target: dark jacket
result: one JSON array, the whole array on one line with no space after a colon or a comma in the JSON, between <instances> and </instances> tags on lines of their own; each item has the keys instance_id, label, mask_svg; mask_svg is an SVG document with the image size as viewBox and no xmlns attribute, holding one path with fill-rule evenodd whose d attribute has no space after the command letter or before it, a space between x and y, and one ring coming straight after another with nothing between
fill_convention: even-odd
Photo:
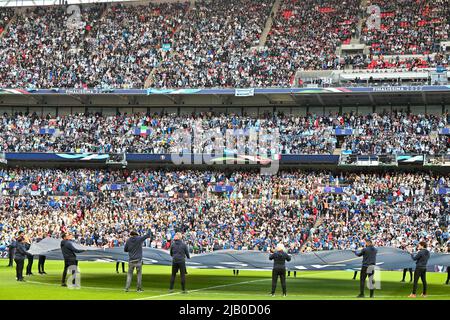
<instances>
[{"instance_id":1,"label":"dark jacket","mask_svg":"<svg viewBox=\"0 0 450 320\"><path fill-rule=\"evenodd\" d=\"M8 247L10 251L16 249L17 243L17 241L16 240L12 240L8 246Z\"/></svg>"},{"instance_id":2,"label":"dark jacket","mask_svg":"<svg viewBox=\"0 0 450 320\"><path fill-rule=\"evenodd\" d=\"M25 243L21 242L17 242L16 245L16 250L14 258L18 260L23 260L27 257L31 257L33 256L29 253L28 253L26 248Z\"/></svg>"},{"instance_id":3,"label":"dark jacket","mask_svg":"<svg viewBox=\"0 0 450 320\"><path fill-rule=\"evenodd\" d=\"M269 256L269 260L274 260L273 269L285 269L285 262L287 261L291 261L291 257L287 253L278 251L278 252L273 253Z\"/></svg>"},{"instance_id":4,"label":"dark jacket","mask_svg":"<svg viewBox=\"0 0 450 320\"><path fill-rule=\"evenodd\" d=\"M426 249L421 249L416 255L412 254L411 255L412 259L416 261L416 268L426 268L427 266L428 261L430 257L430 252Z\"/></svg>"},{"instance_id":5,"label":"dark jacket","mask_svg":"<svg viewBox=\"0 0 450 320\"><path fill-rule=\"evenodd\" d=\"M173 263L178 263L185 262L185 260L186 256L189 260L191 258L190 257L187 245L180 240L175 240L172 244L170 250L170 254L173 258Z\"/></svg>"},{"instance_id":6,"label":"dark jacket","mask_svg":"<svg viewBox=\"0 0 450 320\"><path fill-rule=\"evenodd\" d=\"M126 243L124 249L124 251L129 253L129 261L142 260L143 256L142 249L142 245L143 243L146 239L151 237L151 232L152 231L148 230L147 234L143 236L134 236L129 238Z\"/></svg>"},{"instance_id":7,"label":"dark jacket","mask_svg":"<svg viewBox=\"0 0 450 320\"><path fill-rule=\"evenodd\" d=\"M360 257L361 256L363 256L362 266L366 266L374 265L376 264L376 260L377 250L374 246L370 246L363 248L360 252L356 252L355 250L355 254Z\"/></svg>"},{"instance_id":8,"label":"dark jacket","mask_svg":"<svg viewBox=\"0 0 450 320\"><path fill-rule=\"evenodd\" d=\"M64 259L65 260L70 261L74 261L76 260L76 256L75 253L80 253L84 251L85 250L80 250L75 248L72 241L70 240L62 240L60 245Z\"/></svg>"}]
</instances>

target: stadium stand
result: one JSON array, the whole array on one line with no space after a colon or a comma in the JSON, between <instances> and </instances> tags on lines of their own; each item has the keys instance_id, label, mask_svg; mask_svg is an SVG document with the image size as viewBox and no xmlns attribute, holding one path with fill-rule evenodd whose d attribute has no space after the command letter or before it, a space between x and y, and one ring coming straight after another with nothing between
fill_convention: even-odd
<instances>
[{"instance_id":1,"label":"stadium stand","mask_svg":"<svg viewBox=\"0 0 450 320\"><path fill-rule=\"evenodd\" d=\"M0 46L0 86L11 88L199 88L224 87L288 87L296 85L295 78L297 72L306 70L391 69L417 70L448 66L449 58L441 43L449 39L448 0L433 1L425 0L392 2L377 0L364 4L359 0L336 1L298 0L237 0L225 1L213 0L191 3L84 5L81 11L81 25L75 28L66 26L67 15L64 7L46 7L18 9L0 8L0 32L2 39ZM368 4L381 6L381 30L368 29L366 10ZM353 41L369 48L356 54L341 52L339 48ZM1 32L10 20L10 26L6 32ZM266 25L271 26L263 37Z\"/></svg>"},{"instance_id":2,"label":"stadium stand","mask_svg":"<svg viewBox=\"0 0 450 320\"><path fill-rule=\"evenodd\" d=\"M434 251L443 250L449 238L447 228L449 221L449 196L436 193L437 186L448 185L448 177L423 173L378 173L368 174L292 171L282 171L277 176L266 177L250 172L191 171L139 170L110 171L83 169L8 169L0 171L2 223L1 240L6 243L21 229L34 236L42 232L56 237L66 229L74 232L78 241L83 244L117 246L127 237L130 226L140 228L150 222L156 234L152 247L164 248L176 231L184 231L194 251L204 252L213 250L214 246L223 248L268 250L281 241L298 252L306 241L305 250L324 250L354 248L362 243L366 237L372 238L378 245L400 247L405 244L413 244L422 239L426 240ZM214 193L215 184L232 185L232 193ZM341 186L344 193L327 192L326 186Z\"/></svg>"},{"instance_id":3,"label":"stadium stand","mask_svg":"<svg viewBox=\"0 0 450 320\"><path fill-rule=\"evenodd\" d=\"M432 1L428 0L400 1L372 0L370 4L379 6L381 10L381 26L380 30L363 28L362 33L362 41L370 46L370 53L374 54L389 55L422 54L428 54L440 51L440 41L449 39L448 9L448 1L442 0Z\"/></svg>"},{"instance_id":4,"label":"stadium stand","mask_svg":"<svg viewBox=\"0 0 450 320\"><path fill-rule=\"evenodd\" d=\"M248 61L246 57L251 56L252 47L257 46L266 21L272 8L273 0L234 0L226 1L215 0L205 2L199 1L194 8L191 8L185 17L178 31L174 36L174 53L166 55L161 66L154 75L152 87L176 88L191 87L245 87L258 84L253 82L254 74L252 60Z\"/></svg>"},{"instance_id":5,"label":"stadium stand","mask_svg":"<svg viewBox=\"0 0 450 320\"><path fill-rule=\"evenodd\" d=\"M287 154L332 154L337 146L338 140L335 134L336 129L352 129L352 134L346 135L339 145L344 150L348 150L356 154L444 154L449 152L449 144L448 135L439 135L439 130L446 127L449 121L448 114L437 115L413 114L404 112L358 115L352 113L321 116L310 114L303 116L285 115L281 113L273 115L245 116L205 113L194 115L179 116L172 114L157 115L135 114L131 115L103 116L99 114L75 114L58 117L40 117L35 114L24 114L4 115L0 117L0 151L13 152L72 152L121 153L126 152L149 153L160 153L187 152L200 153L208 151L203 146L209 141L203 140L184 150L175 131L180 130L188 132L194 142L195 135L206 129L214 129L226 136L226 130L253 130L265 129L268 133L280 130L280 145L276 153ZM247 140L246 146L251 147ZM225 149L225 143L220 150Z\"/></svg>"},{"instance_id":6,"label":"stadium stand","mask_svg":"<svg viewBox=\"0 0 450 320\"><path fill-rule=\"evenodd\" d=\"M298 74L311 72L314 87L334 85L321 79L323 72L337 73L350 86L388 84L387 91L403 83L398 74L408 74L409 85L439 84L431 81L430 70L448 66L449 56L440 43L449 39L448 1L416 0L412 1L308 0L212 0L181 3L82 5L81 24L69 30L61 27L67 22L65 7L0 9L0 109L9 111L0 116L0 245L7 246L21 229L34 238L43 232L57 238L68 229L75 234L76 241L85 245L117 247L123 244L132 227L142 232L149 223L156 237L147 246L167 249L176 231L183 231L193 252L201 253L219 249L259 250L266 251L283 242L291 252L358 248L368 236L379 246L405 247L425 240L433 252L444 252L449 242L449 175L441 166L449 165L449 123L447 86L442 92L406 90L402 92L351 91L346 88L298 93L306 102L289 92L253 95L250 91L239 102L235 88L308 86ZM223 134L228 130L281 132L278 150L258 150L263 154L327 156L326 163L308 162L308 171L300 161L272 176L264 176L245 167L195 168L151 167L150 163L140 163L141 167L126 168L125 155L131 153L140 156L156 156L183 151L198 153L207 151L205 139L185 149L176 133L181 130L191 135L210 129ZM353 172L351 168L337 168L341 155L382 156L398 166L397 156L403 156L412 166ZM64 163L69 169L47 162L44 167L27 168L18 160L9 162L8 156L19 154L25 159L30 153L67 155L82 154L83 160ZM213 105L211 101L225 92L204 93L200 113L194 98L186 106L179 96L202 88L228 88L230 96ZM382 7L382 29L375 32L364 27L367 17L365 10L370 3ZM92 153L109 155L118 169L111 169L106 162L85 161ZM342 53L342 45L367 44L371 49L353 54ZM138 92L106 94L88 88L147 89ZM127 98L135 94L147 99L147 104ZM42 89L53 102L32 94ZM323 102L320 93L331 94L332 104ZM342 96L352 96L352 105L346 106ZM255 150L244 140L247 153L254 154ZM337 111L354 107L358 112ZM257 109L256 114L245 114L251 108ZM424 167L426 162L440 169ZM59 96L59 89L70 89ZM12 102L6 96L19 98Z\"/></svg>"}]
</instances>

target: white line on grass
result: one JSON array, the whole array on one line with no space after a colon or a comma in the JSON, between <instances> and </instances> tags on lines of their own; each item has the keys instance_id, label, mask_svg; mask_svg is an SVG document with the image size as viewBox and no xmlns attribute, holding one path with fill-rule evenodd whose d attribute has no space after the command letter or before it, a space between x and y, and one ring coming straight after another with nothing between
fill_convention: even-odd
<instances>
[{"instance_id":1,"label":"white line on grass","mask_svg":"<svg viewBox=\"0 0 450 320\"><path fill-rule=\"evenodd\" d=\"M101 287L95 287L85 286L81 286L80 289L87 289L104 290L109 290L124 291L124 289L115 288ZM59 284L47 283L35 281L31 281L27 280L25 283L39 284L43 285L54 286L62 286ZM156 291L154 292L158 292L160 291Z\"/></svg>"},{"instance_id":2,"label":"white line on grass","mask_svg":"<svg viewBox=\"0 0 450 320\"><path fill-rule=\"evenodd\" d=\"M189 291L189 293L197 292L205 290L220 288L227 287L244 284L259 282L271 280L272 279L267 278L265 279L261 279L257 280L247 281L235 283L221 285L208 287L192 290ZM165 294L154 296L145 297L143 298L138 298L134 300L143 300L156 298L180 294L182 292L177 292L173 293Z\"/></svg>"},{"instance_id":3,"label":"white line on grass","mask_svg":"<svg viewBox=\"0 0 450 320\"><path fill-rule=\"evenodd\" d=\"M189 293L197 292L212 289L227 287L244 284L251 283L266 281L270 281L273 279L269 278L264 278L266 279L262 279L247 281L235 283L221 285L208 287L192 290L189 291ZM163 295L152 296L134 299L137 300L144 300L162 297L170 296L174 295L181 294L181 292L173 292L175 293L161 294ZM318 273L314 273L304 274L305 275L312 275L322 273L320 272L316 272ZM332 273L337 271L331 271L328 273ZM300 274L299 277L301 276Z\"/></svg>"},{"instance_id":4,"label":"white line on grass","mask_svg":"<svg viewBox=\"0 0 450 320\"><path fill-rule=\"evenodd\" d=\"M346 299L351 298L355 298L355 295L337 295L329 296L313 294L304 294L300 295L296 294L288 294L288 297L299 297L306 298L310 297L331 298L342 298ZM203 295L211 295L234 296L262 296L266 297L266 294L242 293L235 293L213 292L206 293L197 293ZM265 281L270 279L261 279L257 280L247 281L236 283L216 286L197 289L188 292L199 292L205 290L217 288L226 287L243 284ZM115 288L99 287L82 286L81 289L107 290L124 291L124 289ZM148 299L155 298L180 294L180 292L175 292L177 293L173 293L134 299L137 300L144 300ZM42 285L53 286L61 286L58 284L47 283L35 281L26 281L26 283L38 284ZM380 295L376 295L375 298L405 298L408 296ZM450 297L450 295L427 295L427 297ZM160 292L160 290L144 290L147 292ZM425 300L426 299L419 296L415 299Z\"/></svg>"}]
</instances>

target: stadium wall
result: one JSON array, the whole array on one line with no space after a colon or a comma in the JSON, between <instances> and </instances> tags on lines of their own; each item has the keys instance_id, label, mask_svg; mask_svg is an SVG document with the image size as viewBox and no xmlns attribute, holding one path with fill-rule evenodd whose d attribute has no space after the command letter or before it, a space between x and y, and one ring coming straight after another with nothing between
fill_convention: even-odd
<instances>
[{"instance_id":1,"label":"stadium wall","mask_svg":"<svg viewBox=\"0 0 450 320\"><path fill-rule=\"evenodd\" d=\"M213 107L203 107L199 106L195 107L178 107L174 106L160 107L148 107L140 106L136 107L128 106L106 107L84 106L62 106L58 107L40 106L0 106L0 114L29 113L35 113L40 116L45 116L50 114L52 116L61 116L78 113L100 113L104 116L109 116L126 113L131 114L140 113L159 114L162 112L169 114L176 114L180 115L189 114L196 114L209 112L255 116L262 115L266 113L270 114L280 112L287 114L297 115L301 116L310 113L318 115L327 115L330 113L348 113L353 112L359 114L369 114L375 112L409 111L414 114L425 114L425 113L438 115L449 111L449 106L430 105L412 106L405 105L401 106L336 106L332 107L304 106L257 106L253 107L245 106Z\"/></svg>"},{"instance_id":2,"label":"stadium wall","mask_svg":"<svg viewBox=\"0 0 450 320\"><path fill-rule=\"evenodd\" d=\"M215 158L227 158L213 163L206 163L201 155L190 155L190 161L180 164L175 164L172 160L172 154L149 154L127 153L124 162L112 160L117 158L116 154L76 153L43 153L33 152L31 153L4 153L5 162L0 165L8 167L42 167L55 168L59 167L76 168L91 168L120 169L129 168L133 169L144 168L158 168L208 170L258 170L262 167L269 167L271 162L245 160L238 155L226 154ZM399 170L414 171L421 170L425 171L448 172L449 167L441 166L424 166L423 155L398 155L398 166L368 165L340 165L340 155L302 155L284 154L279 156L279 168L283 170L290 169L319 170L317 169L340 171L386 171ZM195 157L203 159L200 163L195 161Z\"/></svg>"}]
</instances>

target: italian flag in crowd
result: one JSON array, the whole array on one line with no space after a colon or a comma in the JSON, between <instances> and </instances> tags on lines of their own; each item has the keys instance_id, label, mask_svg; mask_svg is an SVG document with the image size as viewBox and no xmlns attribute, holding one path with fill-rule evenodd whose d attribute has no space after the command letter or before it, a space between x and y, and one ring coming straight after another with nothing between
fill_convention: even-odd
<instances>
[{"instance_id":1,"label":"italian flag in crowd","mask_svg":"<svg viewBox=\"0 0 450 320\"><path fill-rule=\"evenodd\" d=\"M135 127L134 130L134 135L136 135L145 136L150 135L152 130L146 126L141 126L139 127Z\"/></svg>"}]
</instances>

